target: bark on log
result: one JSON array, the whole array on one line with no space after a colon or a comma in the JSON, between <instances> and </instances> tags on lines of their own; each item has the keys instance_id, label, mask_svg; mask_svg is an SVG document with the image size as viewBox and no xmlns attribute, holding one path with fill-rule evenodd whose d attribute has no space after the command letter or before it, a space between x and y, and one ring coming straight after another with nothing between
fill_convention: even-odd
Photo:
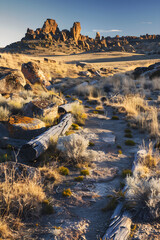
<instances>
[{"instance_id":1,"label":"bark on log","mask_svg":"<svg viewBox=\"0 0 160 240\"><path fill-rule=\"evenodd\" d=\"M43 153L47 150L50 144L51 139L53 139L53 140L64 134L70 127L72 123L72 115L69 113L64 116L59 124L55 126L51 127L51 128L35 138L35 139L30 140L29 142L22 146L19 153L18 158L19 161L23 160L26 161L32 161L37 158Z\"/></svg>"},{"instance_id":2,"label":"bark on log","mask_svg":"<svg viewBox=\"0 0 160 240\"><path fill-rule=\"evenodd\" d=\"M72 108L75 103L78 104L79 104L79 101L74 101L74 102L62 105L58 107L58 113L64 113L71 112Z\"/></svg>"}]
</instances>

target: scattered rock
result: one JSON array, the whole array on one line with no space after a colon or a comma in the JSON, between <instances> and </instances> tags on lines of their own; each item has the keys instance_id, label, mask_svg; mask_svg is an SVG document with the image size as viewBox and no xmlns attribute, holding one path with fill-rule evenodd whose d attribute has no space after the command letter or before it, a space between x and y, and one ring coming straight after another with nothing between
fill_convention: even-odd
<instances>
[{"instance_id":1,"label":"scattered rock","mask_svg":"<svg viewBox=\"0 0 160 240\"><path fill-rule=\"evenodd\" d=\"M88 71L82 71L78 73L80 74L78 75L82 76L91 77L91 73Z\"/></svg>"},{"instance_id":2,"label":"scattered rock","mask_svg":"<svg viewBox=\"0 0 160 240\"><path fill-rule=\"evenodd\" d=\"M18 90L22 90L26 83L25 79L23 75L19 70L15 69L8 68L2 67L0 67L0 92L10 92Z\"/></svg>"},{"instance_id":3,"label":"scattered rock","mask_svg":"<svg viewBox=\"0 0 160 240\"><path fill-rule=\"evenodd\" d=\"M38 66L37 64L32 62L29 62L27 63L22 64L22 72L27 80L29 80L31 84L40 83L45 85L49 85L49 80L48 82L43 72Z\"/></svg>"},{"instance_id":4,"label":"scattered rock","mask_svg":"<svg viewBox=\"0 0 160 240\"><path fill-rule=\"evenodd\" d=\"M45 131L45 123L40 120L36 118L32 118L24 116L16 116L16 115L10 117L8 123L8 127L10 134L10 136L14 138L31 139L31 138L36 136L40 134Z\"/></svg>"},{"instance_id":5,"label":"scattered rock","mask_svg":"<svg viewBox=\"0 0 160 240\"><path fill-rule=\"evenodd\" d=\"M44 59L45 62L56 63L56 60L45 58Z\"/></svg>"},{"instance_id":6,"label":"scattered rock","mask_svg":"<svg viewBox=\"0 0 160 240\"><path fill-rule=\"evenodd\" d=\"M24 115L27 116L31 117L39 115L40 116L45 116L49 114L52 114L53 118L53 119L57 117L58 110L58 106L54 103L50 102L52 101L44 100L36 100L32 101L28 103L24 106L23 111Z\"/></svg>"}]
</instances>

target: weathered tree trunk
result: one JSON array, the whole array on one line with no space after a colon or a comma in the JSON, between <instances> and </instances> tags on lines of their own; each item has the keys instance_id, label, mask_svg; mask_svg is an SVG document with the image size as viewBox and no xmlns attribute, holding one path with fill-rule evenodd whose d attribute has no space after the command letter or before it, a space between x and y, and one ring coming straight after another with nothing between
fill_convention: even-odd
<instances>
[{"instance_id":1,"label":"weathered tree trunk","mask_svg":"<svg viewBox=\"0 0 160 240\"><path fill-rule=\"evenodd\" d=\"M51 128L35 138L35 139L30 140L30 141L21 147L18 157L18 160L31 161L37 158L44 152L48 149L49 145L50 145L51 139L57 139L59 136L64 134L70 127L72 123L72 115L69 113L64 116L59 124L55 126L51 127Z\"/></svg>"},{"instance_id":2,"label":"weathered tree trunk","mask_svg":"<svg viewBox=\"0 0 160 240\"><path fill-rule=\"evenodd\" d=\"M79 101L74 101L74 102L62 105L58 107L58 113L64 113L71 112L72 108L75 103L79 104Z\"/></svg>"}]
</instances>

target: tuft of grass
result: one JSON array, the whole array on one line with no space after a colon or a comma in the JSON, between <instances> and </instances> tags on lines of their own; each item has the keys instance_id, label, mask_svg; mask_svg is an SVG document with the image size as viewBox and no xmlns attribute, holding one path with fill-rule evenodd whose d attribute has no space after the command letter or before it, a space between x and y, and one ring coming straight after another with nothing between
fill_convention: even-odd
<instances>
[{"instance_id":1,"label":"tuft of grass","mask_svg":"<svg viewBox=\"0 0 160 240\"><path fill-rule=\"evenodd\" d=\"M84 180L84 176L77 176L79 177L75 177L74 180L78 182L80 182Z\"/></svg>"},{"instance_id":2,"label":"tuft of grass","mask_svg":"<svg viewBox=\"0 0 160 240\"><path fill-rule=\"evenodd\" d=\"M0 121L7 121L8 120L11 113L8 108L1 106L0 109Z\"/></svg>"},{"instance_id":3,"label":"tuft of grass","mask_svg":"<svg viewBox=\"0 0 160 240\"><path fill-rule=\"evenodd\" d=\"M125 178L128 176L131 176L132 175L132 171L129 169L124 169L122 172L122 177Z\"/></svg>"},{"instance_id":4,"label":"tuft of grass","mask_svg":"<svg viewBox=\"0 0 160 240\"><path fill-rule=\"evenodd\" d=\"M42 214L48 215L49 214L53 214L54 213L54 209L52 205L50 200L48 199L47 199L43 201L42 204Z\"/></svg>"},{"instance_id":5,"label":"tuft of grass","mask_svg":"<svg viewBox=\"0 0 160 240\"><path fill-rule=\"evenodd\" d=\"M131 133L131 130L129 129L125 129L125 133Z\"/></svg>"},{"instance_id":6,"label":"tuft of grass","mask_svg":"<svg viewBox=\"0 0 160 240\"><path fill-rule=\"evenodd\" d=\"M124 136L127 138L133 138L133 135L130 133L126 133Z\"/></svg>"},{"instance_id":7,"label":"tuft of grass","mask_svg":"<svg viewBox=\"0 0 160 240\"><path fill-rule=\"evenodd\" d=\"M117 145L118 150L119 149L121 149L123 148L119 145Z\"/></svg>"},{"instance_id":8,"label":"tuft of grass","mask_svg":"<svg viewBox=\"0 0 160 240\"><path fill-rule=\"evenodd\" d=\"M86 169L82 170L81 170L80 174L84 176L85 176L89 175L89 171Z\"/></svg>"},{"instance_id":9,"label":"tuft of grass","mask_svg":"<svg viewBox=\"0 0 160 240\"><path fill-rule=\"evenodd\" d=\"M130 146L135 146L137 144L132 140L126 140L125 143L125 145Z\"/></svg>"},{"instance_id":10,"label":"tuft of grass","mask_svg":"<svg viewBox=\"0 0 160 240\"><path fill-rule=\"evenodd\" d=\"M85 123L86 117L87 119L87 114L85 112L84 106L76 102L72 105L72 107L71 111L75 119L76 123L80 125L84 125Z\"/></svg>"},{"instance_id":11,"label":"tuft of grass","mask_svg":"<svg viewBox=\"0 0 160 240\"><path fill-rule=\"evenodd\" d=\"M95 143L91 141L89 141L89 146L91 147L95 146Z\"/></svg>"},{"instance_id":12,"label":"tuft of grass","mask_svg":"<svg viewBox=\"0 0 160 240\"><path fill-rule=\"evenodd\" d=\"M97 110L93 110L93 114L98 114L98 111Z\"/></svg>"},{"instance_id":13,"label":"tuft of grass","mask_svg":"<svg viewBox=\"0 0 160 240\"><path fill-rule=\"evenodd\" d=\"M119 117L115 115L114 116L113 115L111 119L114 120L119 120Z\"/></svg>"},{"instance_id":14,"label":"tuft of grass","mask_svg":"<svg viewBox=\"0 0 160 240\"><path fill-rule=\"evenodd\" d=\"M72 126L73 130L79 130L79 125L75 123L73 123Z\"/></svg>"},{"instance_id":15,"label":"tuft of grass","mask_svg":"<svg viewBox=\"0 0 160 240\"><path fill-rule=\"evenodd\" d=\"M75 131L71 130L67 130L69 131L66 131L65 135L67 136L75 133Z\"/></svg>"},{"instance_id":16,"label":"tuft of grass","mask_svg":"<svg viewBox=\"0 0 160 240\"><path fill-rule=\"evenodd\" d=\"M73 194L72 193L70 189L69 187L68 189L64 189L62 193L63 196L65 197L69 197Z\"/></svg>"},{"instance_id":17,"label":"tuft of grass","mask_svg":"<svg viewBox=\"0 0 160 240\"><path fill-rule=\"evenodd\" d=\"M116 197L112 197L114 198L110 199L106 206L103 208L102 209L103 212L109 211L113 211L116 207L118 203L118 201Z\"/></svg>"},{"instance_id":18,"label":"tuft of grass","mask_svg":"<svg viewBox=\"0 0 160 240\"><path fill-rule=\"evenodd\" d=\"M122 154L122 150L118 150L118 154Z\"/></svg>"},{"instance_id":19,"label":"tuft of grass","mask_svg":"<svg viewBox=\"0 0 160 240\"><path fill-rule=\"evenodd\" d=\"M65 176L69 175L69 169L63 166L61 167L59 167L59 172L60 174Z\"/></svg>"},{"instance_id":20,"label":"tuft of grass","mask_svg":"<svg viewBox=\"0 0 160 240\"><path fill-rule=\"evenodd\" d=\"M41 174L45 179L45 180L53 182L59 179L59 175L56 169L53 169L46 166L42 166L44 167L40 167L39 169L41 173Z\"/></svg>"}]
</instances>

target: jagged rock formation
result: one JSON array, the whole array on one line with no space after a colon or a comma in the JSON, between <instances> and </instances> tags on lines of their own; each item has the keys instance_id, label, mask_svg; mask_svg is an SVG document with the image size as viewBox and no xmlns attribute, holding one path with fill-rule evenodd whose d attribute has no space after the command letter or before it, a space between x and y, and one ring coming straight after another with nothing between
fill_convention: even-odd
<instances>
[{"instance_id":1,"label":"jagged rock formation","mask_svg":"<svg viewBox=\"0 0 160 240\"><path fill-rule=\"evenodd\" d=\"M74 22L73 27L71 29L71 34L73 38L77 43L78 41L80 36L81 28L80 22Z\"/></svg>"},{"instance_id":2,"label":"jagged rock formation","mask_svg":"<svg viewBox=\"0 0 160 240\"><path fill-rule=\"evenodd\" d=\"M59 30L58 25L55 20L51 19L47 19L43 24L42 28L37 28L34 32L34 30L28 28L24 38L20 42L14 43L1 50L1 52L18 52L37 53L44 52L44 48L50 52L58 50L67 53L75 53L87 51L115 51L134 52L148 54L160 54L160 35L141 35L140 37L132 36L121 37L117 34L114 38L101 36L97 31L95 39L85 36L81 34L81 26L80 22L75 22L70 30L65 29L61 31Z\"/></svg>"}]
</instances>

